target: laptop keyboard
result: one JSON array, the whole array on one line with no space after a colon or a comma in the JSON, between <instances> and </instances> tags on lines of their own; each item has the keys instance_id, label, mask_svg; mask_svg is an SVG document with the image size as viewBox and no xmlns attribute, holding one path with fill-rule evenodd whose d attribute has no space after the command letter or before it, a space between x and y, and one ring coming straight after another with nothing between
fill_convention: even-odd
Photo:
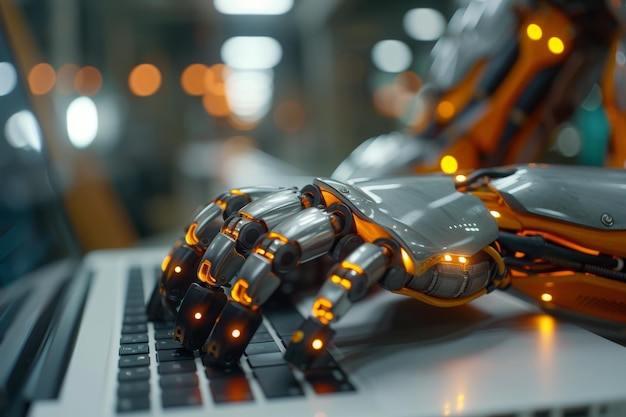
<instances>
[{"instance_id":1,"label":"laptop keyboard","mask_svg":"<svg viewBox=\"0 0 626 417\"><path fill-rule=\"evenodd\" d=\"M272 299L264 307L264 321L252 339L239 363L232 368L219 368L208 366L199 353L186 350L173 340L173 322L148 323L145 311L144 289L142 271L139 267L133 267L129 272L119 352L117 391L117 413L146 410L156 407L168 408L181 407L199 407L206 403L223 404L260 401L262 396L267 400L335 394L353 392L355 388L346 375L329 353L316 363L316 368L305 372L294 372L283 358L284 348L304 318L287 299ZM156 358L157 376L151 372L151 358ZM156 389L161 404L150 404ZM208 383L206 390L200 385ZM253 389L253 384L261 389Z\"/></svg>"}]
</instances>

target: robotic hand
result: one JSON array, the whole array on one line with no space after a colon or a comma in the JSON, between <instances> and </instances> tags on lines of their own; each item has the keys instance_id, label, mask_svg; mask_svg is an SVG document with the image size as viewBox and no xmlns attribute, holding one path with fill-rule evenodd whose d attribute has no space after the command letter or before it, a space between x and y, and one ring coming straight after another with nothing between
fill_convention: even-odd
<instances>
[{"instance_id":1,"label":"robotic hand","mask_svg":"<svg viewBox=\"0 0 626 417\"><path fill-rule=\"evenodd\" d=\"M188 348L202 350L215 364L230 365L237 361L261 322L261 307L281 284L280 276L328 253L337 259L312 306L311 314L294 334L284 356L296 367L307 368L323 353L333 338L332 323L338 320L375 285L439 307L463 305L495 289L508 289L525 298L536 301L543 308L623 335L626 328L626 273L623 258L626 254L626 221L619 216L625 196L626 171L597 168L527 165L474 171L455 176L437 174L344 182L320 178L300 191L293 189L264 190L261 196L230 215L209 244L199 264L197 282L191 283L176 316L175 338ZM181 299L170 294L170 287L182 294L183 282L171 285L182 257L174 262L167 257L160 286L161 295L168 305ZM187 234L193 237L201 228L192 225Z\"/></svg>"}]
</instances>

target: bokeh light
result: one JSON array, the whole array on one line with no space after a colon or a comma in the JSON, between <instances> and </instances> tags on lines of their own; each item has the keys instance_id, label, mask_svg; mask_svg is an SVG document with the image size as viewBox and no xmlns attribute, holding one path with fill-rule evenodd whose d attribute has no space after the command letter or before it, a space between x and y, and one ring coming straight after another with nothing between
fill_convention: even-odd
<instances>
[{"instance_id":1,"label":"bokeh light","mask_svg":"<svg viewBox=\"0 0 626 417\"><path fill-rule=\"evenodd\" d=\"M56 74L54 69L50 64L44 63L38 63L32 67L28 74L28 84L33 95L44 95L51 91L56 82Z\"/></svg>"},{"instance_id":2,"label":"bokeh light","mask_svg":"<svg viewBox=\"0 0 626 417\"><path fill-rule=\"evenodd\" d=\"M98 69L92 66L86 66L80 69L79 69L74 78L73 86L77 93L84 96L92 96L96 94L100 91L103 82L101 73Z\"/></svg>"},{"instance_id":3,"label":"bokeh light","mask_svg":"<svg viewBox=\"0 0 626 417\"><path fill-rule=\"evenodd\" d=\"M210 84L212 82L213 74L207 65L200 63L194 63L185 68L181 75L181 86L183 90L186 93L192 96L201 96L206 92L207 88L206 83ZM209 81L204 81L208 76Z\"/></svg>"},{"instance_id":4,"label":"bokeh light","mask_svg":"<svg viewBox=\"0 0 626 417\"><path fill-rule=\"evenodd\" d=\"M151 96L157 92L161 86L162 78L161 73L155 65L147 63L143 63L136 66L131 72L128 79L129 87L132 93L138 96L143 97Z\"/></svg>"}]
</instances>

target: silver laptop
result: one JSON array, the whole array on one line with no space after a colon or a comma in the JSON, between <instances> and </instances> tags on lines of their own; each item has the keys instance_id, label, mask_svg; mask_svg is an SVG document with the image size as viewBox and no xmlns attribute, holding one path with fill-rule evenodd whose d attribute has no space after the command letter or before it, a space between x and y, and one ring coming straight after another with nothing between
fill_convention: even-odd
<instances>
[{"instance_id":1,"label":"silver laptop","mask_svg":"<svg viewBox=\"0 0 626 417\"><path fill-rule=\"evenodd\" d=\"M0 416L253 416L498 416L569 417L626 415L626 348L572 324L563 323L506 294L491 294L463 307L442 310L381 290L375 291L352 309L337 327L337 337L324 366L307 373L293 370L282 359L285 343L312 305L306 294L286 297L280 293L264 307L264 321L237 367L225 370L206 367L200 354L183 350L172 339L172 322L147 322L144 307L157 278L161 261L169 248L158 248L96 252L80 257L54 184L54 167L49 164L34 114L26 97L24 85L7 43L7 34L0 30L0 65L13 81L0 80L0 122L3 128L0 146Z\"/></svg>"}]
</instances>

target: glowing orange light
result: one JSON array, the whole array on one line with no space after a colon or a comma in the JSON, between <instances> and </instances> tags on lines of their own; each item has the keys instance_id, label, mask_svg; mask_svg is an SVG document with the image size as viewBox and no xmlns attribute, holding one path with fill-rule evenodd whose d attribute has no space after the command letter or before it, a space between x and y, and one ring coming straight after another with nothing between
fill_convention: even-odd
<instances>
[{"instance_id":1,"label":"glowing orange light","mask_svg":"<svg viewBox=\"0 0 626 417\"><path fill-rule=\"evenodd\" d=\"M161 85L162 79L161 73L155 65L144 63L136 66L131 72L128 79L128 84L132 93L138 96L144 97L152 95L157 92Z\"/></svg>"},{"instance_id":2,"label":"glowing orange light","mask_svg":"<svg viewBox=\"0 0 626 417\"><path fill-rule=\"evenodd\" d=\"M314 303L312 310L312 315L320 320L322 323L327 324L334 318L334 314L330 310L332 309L333 305L331 301L325 298L318 298Z\"/></svg>"},{"instance_id":3,"label":"glowing orange light","mask_svg":"<svg viewBox=\"0 0 626 417\"><path fill-rule=\"evenodd\" d=\"M560 54L564 51L565 47L563 42L560 38L556 37L551 37L548 41L548 47L550 51L554 54Z\"/></svg>"},{"instance_id":4,"label":"glowing orange light","mask_svg":"<svg viewBox=\"0 0 626 417\"><path fill-rule=\"evenodd\" d=\"M448 255L444 255L444 261L449 262L453 261L452 260L452 256Z\"/></svg>"},{"instance_id":5,"label":"glowing orange light","mask_svg":"<svg viewBox=\"0 0 626 417\"><path fill-rule=\"evenodd\" d=\"M490 211L490 214L495 218L500 218L501 216L501 214L497 211L494 210Z\"/></svg>"},{"instance_id":6,"label":"glowing orange light","mask_svg":"<svg viewBox=\"0 0 626 417\"><path fill-rule=\"evenodd\" d=\"M529 39L536 41L541 39L543 34L542 30L540 26L536 24L529 24L527 27L526 32Z\"/></svg>"},{"instance_id":7,"label":"glowing orange light","mask_svg":"<svg viewBox=\"0 0 626 417\"><path fill-rule=\"evenodd\" d=\"M196 245L199 241L199 240L196 235L196 232L198 225L195 221L188 229L186 234L185 236L185 240L188 245Z\"/></svg>"},{"instance_id":8,"label":"glowing orange light","mask_svg":"<svg viewBox=\"0 0 626 417\"><path fill-rule=\"evenodd\" d=\"M167 255L163 260L161 266L162 271L164 271L166 270L168 265L171 260L171 256L169 255Z\"/></svg>"},{"instance_id":9,"label":"glowing orange light","mask_svg":"<svg viewBox=\"0 0 626 417\"><path fill-rule=\"evenodd\" d=\"M450 101L444 100L437 105L437 114L443 119L448 119L452 117L455 113L455 107Z\"/></svg>"},{"instance_id":10,"label":"glowing orange light","mask_svg":"<svg viewBox=\"0 0 626 417\"><path fill-rule=\"evenodd\" d=\"M182 268L181 267L177 265L174 269L174 270L176 273L180 273L182 270Z\"/></svg>"},{"instance_id":11,"label":"glowing orange light","mask_svg":"<svg viewBox=\"0 0 626 417\"><path fill-rule=\"evenodd\" d=\"M231 292L231 296L235 301L243 304L248 305L252 303L252 299L246 292L249 287L248 283L245 279L241 278L234 284Z\"/></svg>"},{"instance_id":12,"label":"glowing orange light","mask_svg":"<svg viewBox=\"0 0 626 417\"><path fill-rule=\"evenodd\" d=\"M464 264L467 263L467 259L465 257L461 256L458 259L460 263Z\"/></svg>"},{"instance_id":13,"label":"glowing orange light","mask_svg":"<svg viewBox=\"0 0 626 417\"><path fill-rule=\"evenodd\" d=\"M80 68L75 64L69 63L63 65L58 69L57 74L57 90L63 94L71 94L75 92L74 87L74 80Z\"/></svg>"},{"instance_id":14,"label":"glowing orange light","mask_svg":"<svg viewBox=\"0 0 626 417\"><path fill-rule=\"evenodd\" d=\"M234 329L231 333L232 337L235 338L239 338L241 335L241 331L238 329Z\"/></svg>"},{"instance_id":15,"label":"glowing orange light","mask_svg":"<svg viewBox=\"0 0 626 417\"><path fill-rule=\"evenodd\" d=\"M312 345L311 343L312 348L316 350L320 350L323 346L323 344L322 340L318 339L314 339L316 340L313 340Z\"/></svg>"},{"instance_id":16,"label":"glowing orange light","mask_svg":"<svg viewBox=\"0 0 626 417\"><path fill-rule=\"evenodd\" d=\"M551 302L553 300L553 296L551 294L547 293L543 293L541 296L541 300L545 302Z\"/></svg>"},{"instance_id":17,"label":"glowing orange light","mask_svg":"<svg viewBox=\"0 0 626 417\"><path fill-rule=\"evenodd\" d=\"M441 169L444 173L448 174L452 174L457 171L458 167L458 164L457 159L450 155L446 155L441 159L440 164Z\"/></svg>"},{"instance_id":18,"label":"glowing orange light","mask_svg":"<svg viewBox=\"0 0 626 417\"><path fill-rule=\"evenodd\" d=\"M217 94L212 91L208 91L203 97L202 103L205 110L208 114L217 117L227 117L230 113L230 107L227 100L225 94Z\"/></svg>"},{"instance_id":19,"label":"glowing orange light","mask_svg":"<svg viewBox=\"0 0 626 417\"><path fill-rule=\"evenodd\" d=\"M51 91L56 82L56 74L53 67L46 63L39 63L32 67L28 75L28 82L31 92L35 95L44 95Z\"/></svg>"},{"instance_id":20,"label":"glowing orange light","mask_svg":"<svg viewBox=\"0 0 626 417\"><path fill-rule=\"evenodd\" d=\"M212 77L212 73L206 65L199 63L188 65L182 72L180 81L182 89L188 94L194 96L202 96L206 91L205 78L209 72L209 77Z\"/></svg>"},{"instance_id":21,"label":"glowing orange light","mask_svg":"<svg viewBox=\"0 0 626 417\"><path fill-rule=\"evenodd\" d=\"M202 318L202 314L200 312L196 312L194 316L194 317L196 320L200 320Z\"/></svg>"},{"instance_id":22,"label":"glowing orange light","mask_svg":"<svg viewBox=\"0 0 626 417\"><path fill-rule=\"evenodd\" d=\"M102 86L103 81L102 76L99 70L92 66L85 66L77 71L74 77L73 84L74 89L80 94L86 96L92 96L98 93Z\"/></svg>"}]
</instances>

